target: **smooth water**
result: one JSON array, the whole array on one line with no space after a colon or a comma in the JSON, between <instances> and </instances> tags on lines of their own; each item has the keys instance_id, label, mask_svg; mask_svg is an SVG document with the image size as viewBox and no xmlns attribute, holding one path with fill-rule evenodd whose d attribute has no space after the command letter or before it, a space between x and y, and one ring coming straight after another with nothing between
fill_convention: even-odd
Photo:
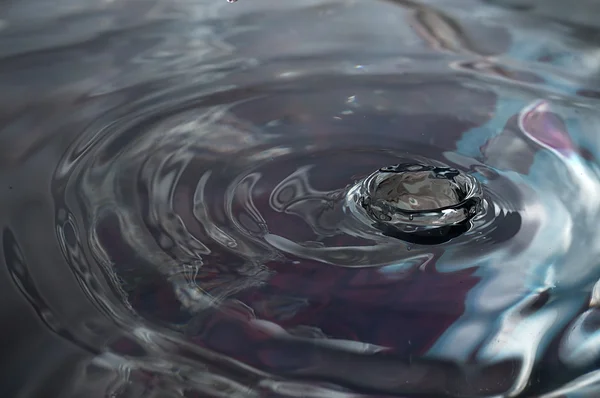
<instances>
[{"instance_id":1,"label":"smooth water","mask_svg":"<svg viewBox=\"0 0 600 398\"><path fill-rule=\"evenodd\" d=\"M448 0L444 1L208 0L21 0L0 4L0 166L1 190L3 353L0 393L1 397L117 397L600 397L600 211L600 25L593 16L600 6L592 1L568 2Z\"/></svg>"}]
</instances>

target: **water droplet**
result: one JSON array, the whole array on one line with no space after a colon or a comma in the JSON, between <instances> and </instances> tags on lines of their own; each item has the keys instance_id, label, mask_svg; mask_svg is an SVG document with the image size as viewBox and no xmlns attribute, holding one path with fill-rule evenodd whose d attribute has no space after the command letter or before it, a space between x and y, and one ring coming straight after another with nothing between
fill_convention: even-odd
<instances>
[{"instance_id":1,"label":"water droplet","mask_svg":"<svg viewBox=\"0 0 600 398\"><path fill-rule=\"evenodd\" d=\"M449 235L459 234L469 229L464 225L479 212L481 201L482 189L478 181L472 176L450 167L440 167L416 163L406 163L382 168L358 183L357 187L349 191L349 199L356 204L355 210L363 214L363 218L387 234L407 240L405 234L425 236L436 241ZM452 228L461 225L460 232Z\"/></svg>"}]
</instances>

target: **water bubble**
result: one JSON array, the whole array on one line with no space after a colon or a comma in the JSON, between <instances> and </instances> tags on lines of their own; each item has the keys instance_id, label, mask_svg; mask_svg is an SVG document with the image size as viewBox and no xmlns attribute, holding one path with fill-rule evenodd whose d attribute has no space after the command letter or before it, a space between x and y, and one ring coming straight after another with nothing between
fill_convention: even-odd
<instances>
[{"instance_id":1,"label":"water bubble","mask_svg":"<svg viewBox=\"0 0 600 398\"><path fill-rule=\"evenodd\" d=\"M439 167L416 163L405 163L382 168L358 183L356 188L350 190L350 200L358 204L355 209L363 214L367 220L386 233L406 240L405 234L433 237L437 240L466 231L465 223L479 212L481 201L482 189L478 181L472 176L449 167Z\"/></svg>"}]
</instances>

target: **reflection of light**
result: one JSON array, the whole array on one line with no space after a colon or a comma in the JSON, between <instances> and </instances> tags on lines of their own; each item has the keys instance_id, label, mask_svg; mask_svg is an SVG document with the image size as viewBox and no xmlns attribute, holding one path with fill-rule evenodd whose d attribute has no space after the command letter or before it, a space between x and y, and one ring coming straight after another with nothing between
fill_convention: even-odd
<instances>
[{"instance_id":1,"label":"reflection of light","mask_svg":"<svg viewBox=\"0 0 600 398\"><path fill-rule=\"evenodd\" d=\"M302 73L298 71L288 71L286 72L282 72L276 77L284 79L290 78L294 78L298 77L302 75Z\"/></svg>"},{"instance_id":2,"label":"reflection of light","mask_svg":"<svg viewBox=\"0 0 600 398\"><path fill-rule=\"evenodd\" d=\"M507 396L516 396L524 390L529 380L539 354L543 349L542 345L547 344L554 331L561 327L567 320L563 317L561 321L559 304L552 306L548 305L534 313L529 313L534 309L530 308L539 299L538 295L546 293L542 291L538 291L526 296L505 312L500 318L498 331L488 338L488 343L483 347L478 356L482 359L497 360L504 358L518 358L521 362L521 366L515 381Z\"/></svg>"},{"instance_id":3,"label":"reflection of light","mask_svg":"<svg viewBox=\"0 0 600 398\"><path fill-rule=\"evenodd\" d=\"M430 253L424 253L424 254L416 256L412 258L403 258L402 261L394 264L384 266L379 269L379 272L384 274L390 277L394 277L394 275L398 277L403 277L403 274L407 271L418 266L422 270L434 259L434 255Z\"/></svg>"},{"instance_id":4,"label":"reflection of light","mask_svg":"<svg viewBox=\"0 0 600 398\"><path fill-rule=\"evenodd\" d=\"M593 396L586 393L586 389L590 388L592 390L587 392L597 392L597 387L600 382L600 370L596 370L588 373L568 383L561 388L540 396L540 398L561 398L571 396L568 394L574 393L578 396Z\"/></svg>"},{"instance_id":5,"label":"reflection of light","mask_svg":"<svg viewBox=\"0 0 600 398\"><path fill-rule=\"evenodd\" d=\"M559 355L562 361L572 366L589 366L600 357L600 331L594 330L590 330L590 324L598 322L594 319L598 317L598 309L593 309L587 311L579 316L573 324L569 328L564 338L561 342L559 350Z\"/></svg>"},{"instance_id":6,"label":"reflection of light","mask_svg":"<svg viewBox=\"0 0 600 398\"><path fill-rule=\"evenodd\" d=\"M560 156L559 150L572 150L571 144L567 132L561 131L556 127L544 122L545 115L551 112L550 106L548 102L544 100L540 100L534 102L523 109L518 116L518 125L520 130L531 140L540 146ZM533 131L528 127L528 121L539 122L545 124L541 128L542 132L538 131L534 128ZM564 145L567 147L554 146L548 142L543 141L544 137L549 140L558 138L558 142L553 145Z\"/></svg>"},{"instance_id":7,"label":"reflection of light","mask_svg":"<svg viewBox=\"0 0 600 398\"><path fill-rule=\"evenodd\" d=\"M589 306L592 307L600 307L600 281L597 281L594 285L591 296Z\"/></svg>"}]
</instances>

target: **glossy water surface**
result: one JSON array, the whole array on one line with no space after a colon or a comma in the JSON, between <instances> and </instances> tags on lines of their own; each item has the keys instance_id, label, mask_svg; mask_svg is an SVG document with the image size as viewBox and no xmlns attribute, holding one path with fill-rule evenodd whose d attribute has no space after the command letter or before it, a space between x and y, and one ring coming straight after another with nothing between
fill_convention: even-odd
<instances>
[{"instance_id":1,"label":"glossy water surface","mask_svg":"<svg viewBox=\"0 0 600 398\"><path fill-rule=\"evenodd\" d=\"M0 4L0 209L4 352L0 389L3 397L342 397L600 397L600 78L600 28L592 17L599 4L583 0L569 12L557 1L270 0L79 0L22 0Z\"/></svg>"}]
</instances>

